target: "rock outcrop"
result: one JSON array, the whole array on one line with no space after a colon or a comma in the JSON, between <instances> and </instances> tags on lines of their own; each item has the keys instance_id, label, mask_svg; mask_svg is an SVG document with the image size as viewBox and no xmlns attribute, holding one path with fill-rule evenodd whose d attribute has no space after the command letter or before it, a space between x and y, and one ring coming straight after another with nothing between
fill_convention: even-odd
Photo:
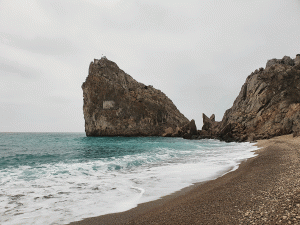
<instances>
[{"instance_id":1,"label":"rock outcrop","mask_svg":"<svg viewBox=\"0 0 300 225\"><path fill-rule=\"evenodd\" d=\"M196 121L192 119L189 123L180 128L177 132L178 133L176 133L171 136L175 137L174 136L182 137L186 139L195 139L193 138L197 137L198 133L197 128L195 122Z\"/></svg>"},{"instance_id":2,"label":"rock outcrop","mask_svg":"<svg viewBox=\"0 0 300 225\"><path fill-rule=\"evenodd\" d=\"M87 136L174 136L184 125L189 124L189 120L182 114L179 111L173 103L165 94L151 86L147 86L134 80L131 76L127 74L117 66L117 64L103 57L99 60L95 59L89 66L89 74L82 86L84 101L83 109L85 122L85 131Z\"/></svg>"},{"instance_id":3,"label":"rock outcrop","mask_svg":"<svg viewBox=\"0 0 300 225\"><path fill-rule=\"evenodd\" d=\"M228 141L250 141L260 139L270 138L276 136L293 133L298 134L300 130L300 55L298 54L295 59L285 56L280 60L276 59L272 59L267 62L266 67L256 70L248 76L238 96L234 102L232 107L226 111L221 122L215 122L213 118L209 118L203 115L203 127L201 132L207 134L213 138L217 138Z\"/></svg>"}]
</instances>

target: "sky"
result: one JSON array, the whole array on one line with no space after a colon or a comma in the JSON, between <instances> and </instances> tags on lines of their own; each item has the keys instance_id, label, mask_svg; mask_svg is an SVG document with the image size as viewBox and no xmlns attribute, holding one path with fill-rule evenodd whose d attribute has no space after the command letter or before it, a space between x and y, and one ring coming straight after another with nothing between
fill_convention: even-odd
<instances>
[{"instance_id":1,"label":"sky","mask_svg":"<svg viewBox=\"0 0 300 225\"><path fill-rule=\"evenodd\" d=\"M116 62L121 69L138 81L163 91L189 120L195 119L198 130L202 125L202 112L209 116L214 113L217 120L221 120L226 109L231 107L248 75L255 70L266 65L267 60L274 58L281 58L286 55L294 58L300 51L300 0L226 0L222 1L208 0L89 0L0 0L0 132L84 132L83 97L81 86L87 76L90 62L104 55L110 60Z\"/></svg>"}]
</instances>

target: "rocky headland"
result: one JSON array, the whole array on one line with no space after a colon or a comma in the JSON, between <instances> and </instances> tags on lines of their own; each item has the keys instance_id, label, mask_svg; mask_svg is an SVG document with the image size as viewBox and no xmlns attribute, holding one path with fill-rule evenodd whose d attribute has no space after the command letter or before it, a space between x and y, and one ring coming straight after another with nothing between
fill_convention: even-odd
<instances>
[{"instance_id":1,"label":"rocky headland","mask_svg":"<svg viewBox=\"0 0 300 225\"><path fill-rule=\"evenodd\" d=\"M216 122L213 115L209 118L203 113L203 126L201 131L198 131L198 135L192 138L216 138L227 141L251 141L261 139L266 139L277 136L294 133L294 136L297 136L300 130L300 54L298 54L295 59L285 56L281 59L272 59L268 61L265 68L257 69L248 76L239 94L235 100L232 107L225 112L222 121Z\"/></svg>"},{"instance_id":2,"label":"rocky headland","mask_svg":"<svg viewBox=\"0 0 300 225\"><path fill-rule=\"evenodd\" d=\"M117 64L104 57L99 60L95 59L89 66L89 73L85 81L82 85L84 103L83 108L85 123L85 131L87 136L181 136L184 134L181 128L185 128L184 133L190 132L190 121L180 112L169 98L161 91L138 82L119 68ZM193 134L197 134L197 128L193 127Z\"/></svg>"},{"instance_id":3,"label":"rocky headland","mask_svg":"<svg viewBox=\"0 0 300 225\"><path fill-rule=\"evenodd\" d=\"M103 57L99 60L95 59L90 65L89 74L82 86L84 99L84 104L83 108L85 121L86 136L156 136L179 137L190 139L214 138L226 141L254 141L292 133L297 137L300 133L300 53L295 59L285 56L281 59L269 59L265 68L260 68L251 73L247 78L231 108L225 111L222 121L215 121L215 114L208 117L203 113L203 129L198 131L194 120L189 121L176 107L170 99L161 91L138 82L119 68L117 64Z\"/></svg>"}]
</instances>

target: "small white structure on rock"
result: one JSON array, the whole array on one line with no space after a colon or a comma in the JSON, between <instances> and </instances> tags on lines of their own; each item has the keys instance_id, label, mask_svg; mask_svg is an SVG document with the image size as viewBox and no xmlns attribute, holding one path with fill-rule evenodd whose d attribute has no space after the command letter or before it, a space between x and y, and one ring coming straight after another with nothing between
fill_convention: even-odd
<instances>
[{"instance_id":1,"label":"small white structure on rock","mask_svg":"<svg viewBox=\"0 0 300 225\"><path fill-rule=\"evenodd\" d=\"M111 100L112 101L103 101L103 109L113 109L115 106L115 102Z\"/></svg>"}]
</instances>

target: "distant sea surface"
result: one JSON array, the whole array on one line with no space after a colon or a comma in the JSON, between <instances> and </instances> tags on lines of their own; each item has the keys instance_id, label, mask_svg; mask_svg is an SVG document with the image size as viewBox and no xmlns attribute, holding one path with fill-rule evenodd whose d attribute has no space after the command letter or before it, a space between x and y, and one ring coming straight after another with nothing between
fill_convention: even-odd
<instances>
[{"instance_id":1,"label":"distant sea surface","mask_svg":"<svg viewBox=\"0 0 300 225\"><path fill-rule=\"evenodd\" d=\"M0 224L4 225L23 224L63 224L89 217L124 211L134 207L141 203L155 200L198 182L213 179L237 168L238 164L243 160L254 156L254 151L258 148L249 143L227 143L216 140L186 140L179 138L145 137L86 137L84 133L0 133Z\"/></svg>"}]
</instances>

